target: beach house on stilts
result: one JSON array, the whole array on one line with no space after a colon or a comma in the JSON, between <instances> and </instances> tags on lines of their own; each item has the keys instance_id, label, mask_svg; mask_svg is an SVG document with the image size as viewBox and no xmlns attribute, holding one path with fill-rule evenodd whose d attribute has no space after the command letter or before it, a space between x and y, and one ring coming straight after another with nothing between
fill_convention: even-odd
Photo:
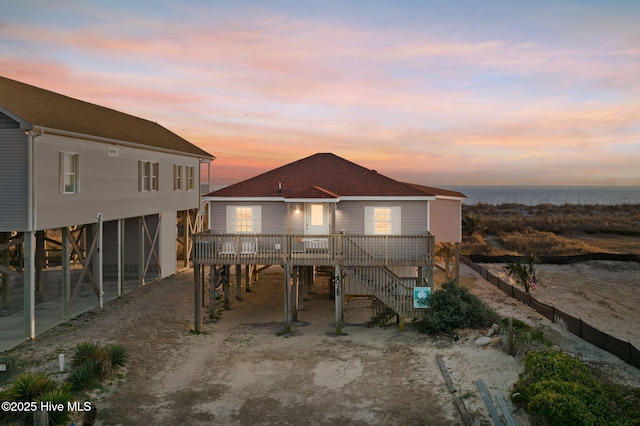
<instances>
[{"instance_id":1,"label":"beach house on stilts","mask_svg":"<svg viewBox=\"0 0 640 426\"><path fill-rule=\"evenodd\" d=\"M458 192L402 183L330 153L318 153L203 196L209 206L209 230L194 236L194 277L196 288L196 330L201 320L200 310L205 266L209 264L214 287L221 275L232 265L236 265L236 279L240 279L240 267L255 265L283 265L285 269L285 330L289 330L304 291L299 289L308 285L315 268L329 268L333 271L337 332L340 332L345 297L351 295L373 295L382 321L396 315L402 328L405 319L420 317L425 311L424 297L433 286L434 248L437 242L459 243L461 239L461 205L465 196Z\"/></svg>"},{"instance_id":2,"label":"beach house on stilts","mask_svg":"<svg viewBox=\"0 0 640 426\"><path fill-rule=\"evenodd\" d=\"M120 295L126 288L171 275L190 258L191 234L203 229L203 218L200 201L200 174L205 172L215 157L156 123L6 78L0 78L0 352L84 311L103 305L105 301Z\"/></svg>"}]
</instances>

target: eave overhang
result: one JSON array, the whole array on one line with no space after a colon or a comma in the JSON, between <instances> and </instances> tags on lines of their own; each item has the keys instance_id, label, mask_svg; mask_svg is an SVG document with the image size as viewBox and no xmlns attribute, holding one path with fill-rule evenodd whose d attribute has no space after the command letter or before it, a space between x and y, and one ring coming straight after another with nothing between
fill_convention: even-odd
<instances>
[{"instance_id":1,"label":"eave overhang","mask_svg":"<svg viewBox=\"0 0 640 426\"><path fill-rule=\"evenodd\" d=\"M216 157L212 155L207 156L164 148L131 142L84 134L36 125L37 126L33 126L33 130L41 129L44 133L80 139L96 141L117 146L126 146L151 151L161 152L196 158L203 162L210 162L216 159Z\"/></svg>"}]
</instances>

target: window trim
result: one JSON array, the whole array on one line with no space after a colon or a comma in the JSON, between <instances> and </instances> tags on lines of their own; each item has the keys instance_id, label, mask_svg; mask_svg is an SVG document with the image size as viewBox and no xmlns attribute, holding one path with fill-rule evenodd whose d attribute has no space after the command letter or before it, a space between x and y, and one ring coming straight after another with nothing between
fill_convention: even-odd
<instances>
[{"instance_id":1,"label":"window trim","mask_svg":"<svg viewBox=\"0 0 640 426\"><path fill-rule=\"evenodd\" d=\"M59 158L60 164L60 193L64 195L71 194L76 194L80 192L79 160L79 154L75 152L66 152L62 151ZM67 176L73 176L73 189L70 191L67 190ZM71 165L73 169L72 171L68 171L68 166ZM70 164L70 159L75 159L75 161L72 160Z\"/></svg>"},{"instance_id":2,"label":"window trim","mask_svg":"<svg viewBox=\"0 0 640 426\"><path fill-rule=\"evenodd\" d=\"M226 232L230 234L249 235L262 233L262 206L256 205L226 205ZM251 231L237 232L237 212L239 208L246 209L251 209Z\"/></svg>"},{"instance_id":3,"label":"window trim","mask_svg":"<svg viewBox=\"0 0 640 426\"><path fill-rule=\"evenodd\" d=\"M183 189L184 174L183 173L183 165L179 164L174 164L173 172L174 184L174 191L181 190Z\"/></svg>"}]
</instances>

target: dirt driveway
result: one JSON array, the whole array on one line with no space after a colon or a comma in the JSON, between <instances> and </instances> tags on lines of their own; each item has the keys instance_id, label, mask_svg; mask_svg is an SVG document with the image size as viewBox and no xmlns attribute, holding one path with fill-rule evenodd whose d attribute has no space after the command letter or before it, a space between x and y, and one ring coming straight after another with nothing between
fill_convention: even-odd
<instances>
[{"instance_id":1,"label":"dirt driveway","mask_svg":"<svg viewBox=\"0 0 640 426\"><path fill-rule=\"evenodd\" d=\"M97 407L99 425L219 425L397 425L461 425L461 418L437 365L436 353L443 356L453 381L470 412L480 424L488 424L489 415L475 383L480 378L492 394L501 393L508 402L509 391L522 368L521 358L509 356L501 350L498 337L489 346L477 347L472 342L486 330L463 332L458 343L445 338L436 339L411 331L399 332L394 326L369 328L363 326L367 313L361 300L353 300L347 305L345 335L333 335L334 303L329 299L327 285L317 284L294 324L292 335L282 335L283 321L282 269L276 266L263 272L258 283L215 322L204 324L204 334L193 335L193 288L192 269L138 289L109 304L103 309L86 314L10 351L19 363L63 377L62 373L56 373L59 352L70 355L77 342L92 340L120 343L127 348L131 358L122 377L87 396ZM501 313L544 325L546 320L524 306L508 298L465 267L462 280ZM625 380L640 383L640 376L616 358L585 344L611 371ZM582 344L554 329L547 322L559 345L576 348ZM517 425L530 424L525 414L514 412Z\"/></svg>"}]
</instances>

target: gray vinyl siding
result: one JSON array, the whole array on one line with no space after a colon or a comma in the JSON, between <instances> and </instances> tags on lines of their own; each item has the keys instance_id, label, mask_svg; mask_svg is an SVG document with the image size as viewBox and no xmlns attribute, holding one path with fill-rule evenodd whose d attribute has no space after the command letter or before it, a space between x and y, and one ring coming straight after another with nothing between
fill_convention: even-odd
<instances>
[{"instance_id":1,"label":"gray vinyl siding","mask_svg":"<svg viewBox=\"0 0 640 426\"><path fill-rule=\"evenodd\" d=\"M435 236L435 242L462 242L461 229L461 201L455 200L436 199L432 201L430 209L431 213L431 231Z\"/></svg>"},{"instance_id":2,"label":"gray vinyl siding","mask_svg":"<svg viewBox=\"0 0 640 426\"><path fill-rule=\"evenodd\" d=\"M27 230L28 223L28 138L23 129L0 129L0 160L2 164L0 170L0 218L0 232L19 231Z\"/></svg>"},{"instance_id":3,"label":"gray vinyl siding","mask_svg":"<svg viewBox=\"0 0 640 426\"><path fill-rule=\"evenodd\" d=\"M402 235L424 235L427 230L427 201L404 201L400 202L378 201L343 201L338 203L335 213L335 225L334 229L336 233L345 232L349 234L364 235L364 212L365 206L375 206L382 207L401 206L401 223ZM215 233L226 233L226 206L262 206L262 234L305 234L304 216L304 210L298 214L294 213L295 203L291 204L280 201L276 202L234 201L210 201L210 230ZM300 203L301 207L305 207L304 203ZM287 218L288 210L291 217Z\"/></svg>"},{"instance_id":4,"label":"gray vinyl siding","mask_svg":"<svg viewBox=\"0 0 640 426\"><path fill-rule=\"evenodd\" d=\"M37 229L49 229L63 226L96 222L96 213L101 213L104 221L153 214L164 211L178 211L199 207L199 162L197 158L134 148L123 146L117 146L118 156L108 156L108 149L114 145L45 134L36 138L36 189ZM79 194L60 194L60 169L59 158L60 152L70 152L79 154ZM138 161L154 162L159 164L159 191L139 191ZM195 190L173 190L173 176L174 164L178 164L195 167Z\"/></svg>"},{"instance_id":5,"label":"gray vinyl siding","mask_svg":"<svg viewBox=\"0 0 640 426\"><path fill-rule=\"evenodd\" d=\"M344 231L348 234L353 234L360 235L364 234L364 209L366 206L375 207L388 207L397 206L401 207L401 235L424 235L427 230L428 216L427 201L342 201L337 204L336 219L336 232Z\"/></svg>"},{"instance_id":6,"label":"gray vinyl siding","mask_svg":"<svg viewBox=\"0 0 640 426\"><path fill-rule=\"evenodd\" d=\"M283 202L266 202L260 204L262 207L262 234L287 234L287 205Z\"/></svg>"}]
</instances>

